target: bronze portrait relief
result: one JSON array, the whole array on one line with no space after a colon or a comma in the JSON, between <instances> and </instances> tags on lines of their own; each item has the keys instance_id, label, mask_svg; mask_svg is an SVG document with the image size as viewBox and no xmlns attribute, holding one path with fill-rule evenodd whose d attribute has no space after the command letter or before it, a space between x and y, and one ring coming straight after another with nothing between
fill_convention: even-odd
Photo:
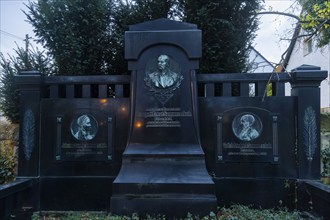
<instances>
[{"instance_id":1,"label":"bronze portrait relief","mask_svg":"<svg viewBox=\"0 0 330 220\"><path fill-rule=\"evenodd\" d=\"M156 59L152 58L148 63L146 68L146 72L144 80L146 85L151 93L157 98L157 100L164 104L173 96L173 92L180 87L181 83L184 78L183 77L178 63L169 56L165 54L160 54Z\"/></svg>"}]
</instances>

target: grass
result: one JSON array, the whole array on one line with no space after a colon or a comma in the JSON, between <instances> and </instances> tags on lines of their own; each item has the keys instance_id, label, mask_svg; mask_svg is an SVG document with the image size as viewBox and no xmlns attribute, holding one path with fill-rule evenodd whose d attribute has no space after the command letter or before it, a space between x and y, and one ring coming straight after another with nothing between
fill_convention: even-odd
<instances>
[{"instance_id":1,"label":"grass","mask_svg":"<svg viewBox=\"0 0 330 220\"><path fill-rule=\"evenodd\" d=\"M200 217L201 216L195 216L188 213L186 217L180 219L185 220L284 220L307 219L312 219L304 214L297 211L289 211L283 208L275 210L276 209L254 209L249 206L239 205L233 205L228 208L221 208L215 213L211 212L209 215ZM140 218L137 213L130 216L115 216L104 213L93 213L71 212L66 213L35 213L32 218L34 220L94 220L137 220L141 219L150 220L167 220L166 216L162 215L148 215L144 218ZM311 218L316 219L318 218Z\"/></svg>"}]
</instances>

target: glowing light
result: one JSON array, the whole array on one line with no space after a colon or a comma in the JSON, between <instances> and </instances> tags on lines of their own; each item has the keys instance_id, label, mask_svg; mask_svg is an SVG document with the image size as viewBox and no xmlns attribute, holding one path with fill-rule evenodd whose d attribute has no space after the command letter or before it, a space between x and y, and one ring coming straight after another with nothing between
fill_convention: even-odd
<instances>
[{"instance_id":1,"label":"glowing light","mask_svg":"<svg viewBox=\"0 0 330 220\"><path fill-rule=\"evenodd\" d=\"M143 125L143 123L138 121L138 122L135 123L135 127L137 128L141 128Z\"/></svg>"},{"instance_id":2,"label":"glowing light","mask_svg":"<svg viewBox=\"0 0 330 220\"><path fill-rule=\"evenodd\" d=\"M109 101L106 99L100 99L100 103L103 104L107 103Z\"/></svg>"},{"instance_id":3,"label":"glowing light","mask_svg":"<svg viewBox=\"0 0 330 220\"><path fill-rule=\"evenodd\" d=\"M121 107L121 111L124 112L126 111L126 108L125 107Z\"/></svg>"}]
</instances>

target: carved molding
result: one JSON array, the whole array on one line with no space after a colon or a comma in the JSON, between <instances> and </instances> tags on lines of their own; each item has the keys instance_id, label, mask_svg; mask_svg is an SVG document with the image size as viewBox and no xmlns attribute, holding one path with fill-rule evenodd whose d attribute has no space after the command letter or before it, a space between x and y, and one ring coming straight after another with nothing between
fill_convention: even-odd
<instances>
[{"instance_id":1,"label":"carved molding","mask_svg":"<svg viewBox=\"0 0 330 220\"><path fill-rule=\"evenodd\" d=\"M317 147L317 133L316 116L315 111L310 105L309 107L305 109L303 121L303 136L305 152L307 157L307 160L312 161L314 156L315 150Z\"/></svg>"},{"instance_id":2,"label":"carved molding","mask_svg":"<svg viewBox=\"0 0 330 220\"><path fill-rule=\"evenodd\" d=\"M35 123L35 117L31 109L27 109L24 114L23 119L23 127L22 131L23 135L22 134L23 142L23 146L25 158L26 160L30 160L34 148L35 142Z\"/></svg>"}]
</instances>

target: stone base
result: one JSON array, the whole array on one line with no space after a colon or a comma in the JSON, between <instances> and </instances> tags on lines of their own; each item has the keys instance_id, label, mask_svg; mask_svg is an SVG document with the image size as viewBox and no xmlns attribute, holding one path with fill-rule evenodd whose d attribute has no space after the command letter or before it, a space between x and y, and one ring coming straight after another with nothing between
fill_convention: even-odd
<instances>
[{"instance_id":1,"label":"stone base","mask_svg":"<svg viewBox=\"0 0 330 220\"><path fill-rule=\"evenodd\" d=\"M206 169L205 162L204 153L198 145L186 145L178 144L176 145L159 145L155 146L139 145L132 145L128 146L123 155L123 161L121 169L113 184L113 194L111 198L110 210L112 214L123 215L130 215L137 212L139 215L154 214L160 214L169 217L185 217L188 212L199 216L208 214L212 211L216 211L217 201L215 194L215 186L213 181Z\"/></svg>"},{"instance_id":2,"label":"stone base","mask_svg":"<svg viewBox=\"0 0 330 220\"><path fill-rule=\"evenodd\" d=\"M129 195L125 196L119 195L113 195L110 202L111 204L111 213L117 215L123 215L130 216L134 213L138 213L141 218L145 217L147 215L164 215L168 218L181 218L186 217L189 212L194 215L203 216L208 215L211 211L216 212L216 199L214 195L181 194L153 194L151 195Z\"/></svg>"}]
</instances>

